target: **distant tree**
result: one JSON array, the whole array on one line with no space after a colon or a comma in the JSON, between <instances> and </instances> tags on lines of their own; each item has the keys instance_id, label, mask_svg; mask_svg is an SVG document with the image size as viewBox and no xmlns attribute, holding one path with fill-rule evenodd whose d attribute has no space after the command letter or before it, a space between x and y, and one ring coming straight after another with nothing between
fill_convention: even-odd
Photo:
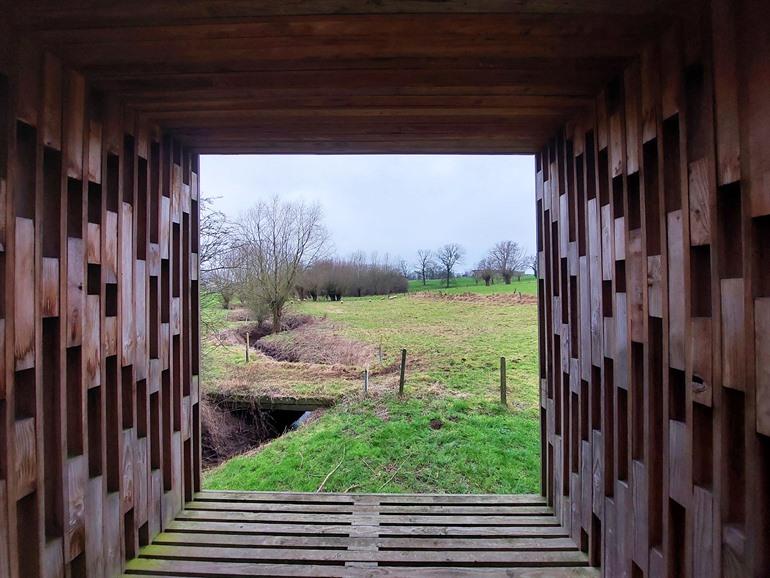
<instances>
[{"instance_id":1,"label":"distant tree","mask_svg":"<svg viewBox=\"0 0 770 578\"><path fill-rule=\"evenodd\" d=\"M420 249L417 253L417 271L419 276L422 280L424 285L426 285L427 278L435 266L434 256L432 251L427 249Z\"/></svg>"},{"instance_id":2,"label":"distant tree","mask_svg":"<svg viewBox=\"0 0 770 578\"><path fill-rule=\"evenodd\" d=\"M521 270L529 264L523 249L518 243L511 241L500 241L490 251L489 258L491 262L503 278L505 284L510 284L514 273Z\"/></svg>"},{"instance_id":3,"label":"distant tree","mask_svg":"<svg viewBox=\"0 0 770 578\"><path fill-rule=\"evenodd\" d=\"M352 258L350 259L328 259L320 260L305 270L297 281L296 292L300 298L311 297L314 301L319 297L325 297L332 301L337 301L346 296L356 297L406 292L408 288L408 281L398 268L384 263L368 262Z\"/></svg>"},{"instance_id":4,"label":"distant tree","mask_svg":"<svg viewBox=\"0 0 770 578\"><path fill-rule=\"evenodd\" d=\"M494 277L495 267L491 262L489 258L483 258L478 264L476 270L476 275L484 281L486 286L490 286L492 282Z\"/></svg>"},{"instance_id":5,"label":"distant tree","mask_svg":"<svg viewBox=\"0 0 770 578\"><path fill-rule=\"evenodd\" d=\"M280 332L283 309L295 288L295 284L303 270L321 257L328 243L328 234L323 224L320 205L308 205L302 202L282 202L276 197L268 201L260 201L242 217L239 223L240 245L238 249L242 260L242 291L247 300L246 304L255 314L267 309L272 317L272 329L274 333Z\"/></svg>"},{"instance_id":6,"label":"distant tree","mask_svg":"<svg viewBox=\"0 0 770 578\"><path fill-rule=\"evenodd\" d=\"M213 293L218 293L221 298L223 308L228 309L236 291L239 264L237 256L237 249L238 241L235 224L229 220L223 212L215 209L214 204L216 197L212 197L201 195L200 202L200 220L199 225L200 237L198 258L199 262L201 283L204 289Z\"/></svg>"},{"instance_id":7,"label":"distant tree","mask_svg":"<svg viewBox=\"0 0 770 578\"><path fill-rule=\"evenodd\" d=\"M446 281L446 285L448 288L454 267L460 262L461 262L464 256L464 249L458 243L448 243L437 250L436 255L437 260L441 263Z\"/></svg>"},{"instance_id":8,"label":"distant tree","mask_svg":"<svg viewBox=\"0 0 770 578\"><path fill-rule=\"evenodd\" d=\"M223 212L214 208L215 197L201 195L200 201L199 232L200 238L198 254L199 264L201 275L229 266L226 262L226 256L235 243L235 226L226 216Z\"/></svg>"},{"instance_id":9,"label":"distant tree","mask_svg":"<svg viewBox=\"0 0 770 578\"><path fill-rule=\"evenodd\" d=\"M412 274L408 262L404 259L399 259L398 269L402 276L409 279Z\"/></svg>"},{"instance_id":10,"label":"distant tree","mask_svg":"<svg viewBox=\"0 0 770 578\"><path fill-rule=\"evenodd\" d=\"M536 278L538 275L539 259L537 254L533 255L528 256L528 263L530 268L532 269L535 276Z\"/></svg>"}]
</instances>

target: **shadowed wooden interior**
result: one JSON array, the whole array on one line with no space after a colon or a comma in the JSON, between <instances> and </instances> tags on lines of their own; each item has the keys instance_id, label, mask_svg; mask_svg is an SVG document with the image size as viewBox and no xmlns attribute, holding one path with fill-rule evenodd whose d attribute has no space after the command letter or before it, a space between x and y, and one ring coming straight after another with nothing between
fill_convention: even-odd
<instances>
[{"instance_id":1,"label":"shadowed wooden interior","mask_svg":"<svg viewBox=\"0 0 770 578\"><path fill-rule=\"evenodd\" d=\"M602 568L606 576L764 576L770 573L770 151L770 5L764 0L585 0L445 0L130 1L3 0L0 31L0 576L111 576L136 571L149 559L175 569L162 553L226 557L218 544L180 551L167 537L218 539L215 531L181 531L196 515L255 518L243 527L260 526L255 494L222 501L200 492L198 210L200 153L536 153L542 468L542 495L535 507L579 549L558 550ZM379 533L375 541L360 540L372 559L344 550L342 571L367 575L373 563L433 563L423 550L388 550ZM371 508L379 523L393 515L389 497L344 497L343 509ZM242 558L267 555L265 548L236 545L241 538L267 545L267 535L235 531L227 551ZM517 574L511 552L478 555L510 567L490 570ZM304 550L291 568L328 559ZM342 513L316 513L325 527L340 522ZM500 509L502 528L524 518ZM416 512L401 528L425 526ZM498 537L475 537L496 552ZM291 508L314 505L305 497ZM520 555L553 555L536 549Z\"/></svg>"}]
</instances>

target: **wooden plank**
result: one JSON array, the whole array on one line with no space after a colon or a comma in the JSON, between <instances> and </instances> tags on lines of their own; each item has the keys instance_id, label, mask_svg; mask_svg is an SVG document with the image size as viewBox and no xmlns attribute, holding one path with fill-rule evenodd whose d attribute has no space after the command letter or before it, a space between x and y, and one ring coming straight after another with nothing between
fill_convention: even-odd
<instances>
[{"instance_id":1,"label":"wooden plank","mask_svg":"<svg viewBox=\"0 0 770 578\"><path fill-rule=\"evenodd\" d=\"M87 488L88 466L86 457L82 455L67 459L67 489L68 493L66 510L68 514L65 536L65 553L66 561L70 562L84 551L86 543L85 526L86 508L85 504Z\"/></svg>"},{"instance_id":2,"label":"wooden plank","mask_svg":"<svg viewBox=\"0 0 770 578\"><path fill-rule=\"evenodd\" d=\"M715 0L711 5L712 15L713 63L715 114L714 113L718 177L718 184L722 185L734 182L740 179L740 144L737 66L736 43L736 21L734 4L728 0Z\"/></svg>"},{"instance_id":3,"label":"wooden plank","mask_svg":"<svg viewBox=\"0 0 770 578\"><path fill-rule=\"evenodd\" d=\"M34 367L35 351L35 269L34 250L35 228L32 220L17 217L15 225L15 273L13 277L14 291L14 336L15 366L16 372Z\"/></svg>"},{"instance_id":4,"label":"wooden plank","mask_svg":"<svg viewBox=\"0 0 770 578\"><path fill-rule=\"evenodd\" d=\"M755 343L756 401L756 428L759 433L770 437L770 298L763 298L754 300L755 331L754 335Z\"/></svg>"},{"instance_id":5,"label":"wooden plank","mask_svg":"<svg viewBox=\"0 0 770 578\"><path fill-rule=\"evenodd\" d=\"M88 118L88 146L87 169L87 178L89 182L100 184L102 183L102 134L103 126L100 118L95 118L93 114Z\"/></svg>"},{"instance_id":6,"label":"wooden plank","mask_svg":"<svg viewBox=\"0 0 770 578\"><path fill-rule=\"evenodd\" d=\"M87 575L102 575L104 571L104 549L102 523L103 518L102 501L103 489L103 477L99 476L88 480L87 485L87 496L85 502L85 547L87 570Z\"/></svg>"},{"instance_id":7,"label":"wooden plank","mask_svg":"<svg viewBox=\"0 0 770 578\"><path fill-rule=\"evenodd\" d=\"M87 225L86 242L87 264L101 264L101 226L98 224L89 222Z\"/></svg>"},{"instance_id":8,"label":"wooden plank","mask_svg":"<svg viewBox=\"0 0 770 578\"><path fill-rule=\"evenodd\" d=\"M133 364L136 344L136 312L134 306L134 252L133 207L124 201L121 205L120 226L120 262L119 266L120 278L119 288L121 311L121 341L122 347L121 356L123 365Z\"/></svg>"},{"instance_id":9,"label":"wooden plank","mask_svg":"<svg viewBox=\"0 0 770 578\"><path fill-rule=\"evenodd\" d=\"M101 382L101 344L100 340L101 332L101 301L99 295L86 295L85 318L83 340L84 370L84 380L87 388L98 386Z\"/></svg>"},{"instance_id":10,"label":"wooden plank","mask_svg":"<svg viewBox=\"0 0 770 578\"><path fill-rule=\"evenodd\" d=\"M713 498L711 492L696 485L693 489L693 543L692 547L693 555L693 576L707 576L713 573L713 565L714 548L713 541L713 528L715 521L713 509Z\"/></svg>"},{"instance_id":11,"label":"wooden plank","mask_svg":"<svg viewBox=\"0 0 770 578\"><path fill-rule=\"evenodd\" d=\"M258 560L271 561L306 561L310 562L373 561L384 563L423 563L503 564L511 566L523 565L540 566L573 566L585 564L586 558L580 551L500 551L480 552L466 551L462 552L442 551L385 551L331 550L256 548L237 548L173 546L152 544L142 549L142 557L168 559L184 561L195 560L218 560L224 562L246 562Z\"/></svg>"},{"instance_id":12,"label":"wooden plank","mask_svg":"<svg viewBox=\"0 0 770 578\"><path fill-rule=\"evenodd\" d=\"M673 367L681 370L685 370L685 317L686 313L685 300L684 269L684 245L682 219L681 211L675 211L667 214L668 260L668 307L669 317L668 321L669 339L669 364Z\"/></svg>"},{"instance_id":13,"label":"wooden plank","mask_svg":"<svg viewBox=\"0 0 770 578\"><path fill-rule=\"evenodd\" d=\"M103 228L104 242L102 246L102 273L104 282L109 283L117 283L118 243L118 216L116 212L107 210L105 213L105 224Z\"/></svg>"},{"instance_id":14,"label":"wooden plank","mask_svg":"<svg viewBox=\"0 0 770 578\"><path fill-rule=\"evenodd\" d=\"M134 507L135 492L133 467L134 459L135 434L133 428L122 430L121 455L121 486L120 490L121 498L121 513L124 514Z\"/></svg>"},{"instance_id":15,"label":"wooden plank","mask_svg":"<svg viewBox=\"0 0 770 578\"><path fill-rule=\"evenodd\" d=\"M644 333L645 325L645 308L644 291L646 286L645 279L645 272L641 229L630 230L627 251L627 275L628 279L627 288L631 340L641 343L645 341Z\"/></svg>"},{"instance_id":16,"label":"wooden plank","mask_svg":"<svg viewBox=\"0 0 770 578\"><path fill-rule=\"evenodd\" d=\"M614 272L614 247L613 242L614 238L613 225L613 220L611 214L611 205L607 204L602 206L600 210L601 214L601 221L602 233L601 237L602 251L602 280L607 281L612 280Z\"/></svg>"},{"instance_id":17,"label":"wooden plank","mask_svg":"<svg viewBox=\"0 0 770 578\"><path fill-rule=\"evenodd\" d=\"M127 575L145 574L149 571L155 575L188 576L196 573L206 576L252 576L257 575L280 576L364 577L373 575L371 568L358 568L324 565L299 567L295 564L274 564L170 560L137 558L128 564L126 569ZM510 576L510 569L480 568L454 568L421 566L378 567L376 575L382 577L420 576L427 578L457 578L467 576L503 577ZM522 566L516 569L516 575L525 578L543 578L547 577L560 578L580 578L584 576L596 577L599 573L593 568L549 568L544 570L541 566L530 567Z\"/></svg>"},{"instance_id":18,"label":"wooden plank","mask_svg":"<svg viewBox=\"0 0 770 578\"><path fill-rule=\"evenodd\" d=\"M648 312L651 317L663 318L663 301L664 297L662 260L660 255L651 255L647 257L647 292Z\"/></svg>"},{"instance_id":19,"label":"wooden plank","mask_svg":"<svg viewBox=\"0 0 770 578\"><path fill-rule=\"evenodd\" d=\"M62 91L63 75L61 59L49 52L45 52L43 60L43 78L42 85L43 89L42 120L42 141L45 146L60 150L62 137Z\"/></svg>"},{"instance_id":20,"label":"wooden plank","mask_svg":"<svg viewBox=\"0 0 770 578\"><path fill-rule=\"evenodd\" d=\"M41 299L41 315L44 317L57 317L59 314L59 260L55 258L42 258L42 271L40 287Z\"/></svg>"},{"instance_id":21,"label":"wooden plank","mask_svg":"<svg viewBox=\"0 0 770 578\"><path fill-rule=\"evenodd\" d=\"M712 318L692 318L690 336L690 357L692 382L691 387L693 400L708 406L712 405L713 386L712 367Z\"/></svg>"},{"instance_id":22,"label":"wooden plank","mask_svg":"<svg viewBox=\"0 0 770 578\"><path fill-rule=\"evenodd\" d=\"M16 491L16 500L21 499L35 490L37 483L38 456L36 443L35 418L30 417L14 421L13 431L14 455L15 460L13 466L14 487Z\"/></svg>"},{"instance_id":23,"label":"wooden plank","mask_svg":"<svg viewBox=\"0 0 770 578\"><path fill-rule=\"evenodd\" d=\"M710 177L708 160L704 158L691 162L688 168L689 181L690 233L690 244L695 246L711 244L711 231L710 192L712 186Z\"/></svg>"},{"instance_id":24,"label":"wooden plank","mask_svg":"<svg viewBox=\"0 0 770 578\"><path fill-rule=\"evenodd\" d=\"M685 507L689 506L692 487L690 473L690 460L689 455L690 447L688 441L688 432L686 423L681 421L669 420L669 480L670 486L669 490L671 497Z\"/></svg>"},{"instance_id":25,"label":"wooden plank","mask_svg":"<svg viewBox=\"0 0 770 578\"><path fill-rule=\"evenodd\" d=\"M398 550L404 548L404 539L397 538L366 537L362 538L308 535L293 535L232 534L227 532L213 533L199 533L166 531L155 538L153 544L162 545L193 546L200 548L222 546L245 548L257 547L266 548L317 548L344 550L349 548L358 549L370 545L379 548ZM542 536L511 538L417 538L410 540L409 550L526 550L530 549L543 550L566 550L575 549L575 543L569 538L552 535L546 538Z\"/></svg>"},{"instance_id":26,"label":"wooden plank","mask_svg":"<svg viewBox=\"0 0 770 578\"><path fill-rule=\"evenodd\" d=\"M744 279L721 279L721 326L722 358L722 382L724 386L745 391L746 384L745 369L745 339L746 319L744 306L745 296Z\"/></svg>"},{"instance_id":27,"label":"wooden plank","mask_svg":"<svg viewBox=\"0 0 770 578\"><path fill-rule=\"evenodd\" d=\"M67 241L67 248L68 252L67 259L67 347L77 346L82 344L83 323L86 291L85 284L85 248L83 240L70 237Z\"/></svg>"},{"instance_id":28,"label":"wooden plank","mask_svg":"<svg viewBox=\"0 0 770 578\"><path fill-rule=\"evenodd\" d=\"M67 176L79 180L83 179L84 151L85 109L86 87L84 76L71 70L66 70L64 76L64 92L63 105L64 133L63 144L65 169Z\"/></svg>"}]
</instances>

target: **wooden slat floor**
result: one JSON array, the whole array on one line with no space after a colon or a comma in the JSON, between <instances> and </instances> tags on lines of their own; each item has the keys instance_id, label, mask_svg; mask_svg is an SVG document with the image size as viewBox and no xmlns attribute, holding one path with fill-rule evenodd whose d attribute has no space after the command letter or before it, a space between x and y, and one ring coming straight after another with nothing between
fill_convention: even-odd
<instances>
[{"instance_id":1,"label":"wooden slat floor","mask_svg":"<svg viewBox=\"0 0 770 578\"><path fill-rule=\"evenodd\" d=\"M126 576L296 576L333 577L394 576L446 577L469 576L578 577L599 575L556 520L542 497L534 495L437 495L240 492L201 492L152 544L141 549L138 557L127 563Z\"/></svg>"}]
</instances>

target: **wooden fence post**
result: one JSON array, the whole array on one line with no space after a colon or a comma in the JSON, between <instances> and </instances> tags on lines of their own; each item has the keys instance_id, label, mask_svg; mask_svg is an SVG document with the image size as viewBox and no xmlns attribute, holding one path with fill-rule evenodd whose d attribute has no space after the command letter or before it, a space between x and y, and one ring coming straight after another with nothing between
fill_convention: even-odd
<instances>
[{"instance_id":1,"label":"wooden fence post","mask_svg":"<svg viewBox=\"0 0 770 578\"><path fill-rule=\"evenodd\" d=\"M250 340L250 336L248 332L246 334L246 348L245 357L247 364L249 361L249 356Z\"/></svg>"},{"instance_id":2,"label":"wooden fence post","mask_svg":"<svg viewBox=\"0 0 770 578\"><path fill-rule=\"evenodd\" d=\"M505 357L500 357L500 401L502 405L507 405L507 395L506 372L506 366Z\"/></svg>"},{"instance_id":3,"label":"wooden fence post","mask_svg":"<svg viewBox=\"0 0 770 578\"><path fill-rule=\"evenodd\" d=\"M402 397L404 393L405 379L406 351L406 349L402 349L401 354L400 378L399 381L399 396Z\"/></svg>"},{"instance_id":4,"label":"wooden fence post","mask_svg":"<svg viewBox=\"0 0 770 578\"><path fill-rule=\"evenodd\" d=\"M364 377L363 386L363 393L364 397L367 397L368 392L369 376L369 371L368 367L364 369L363 379Z\"/></svg>"}]
</instances>

